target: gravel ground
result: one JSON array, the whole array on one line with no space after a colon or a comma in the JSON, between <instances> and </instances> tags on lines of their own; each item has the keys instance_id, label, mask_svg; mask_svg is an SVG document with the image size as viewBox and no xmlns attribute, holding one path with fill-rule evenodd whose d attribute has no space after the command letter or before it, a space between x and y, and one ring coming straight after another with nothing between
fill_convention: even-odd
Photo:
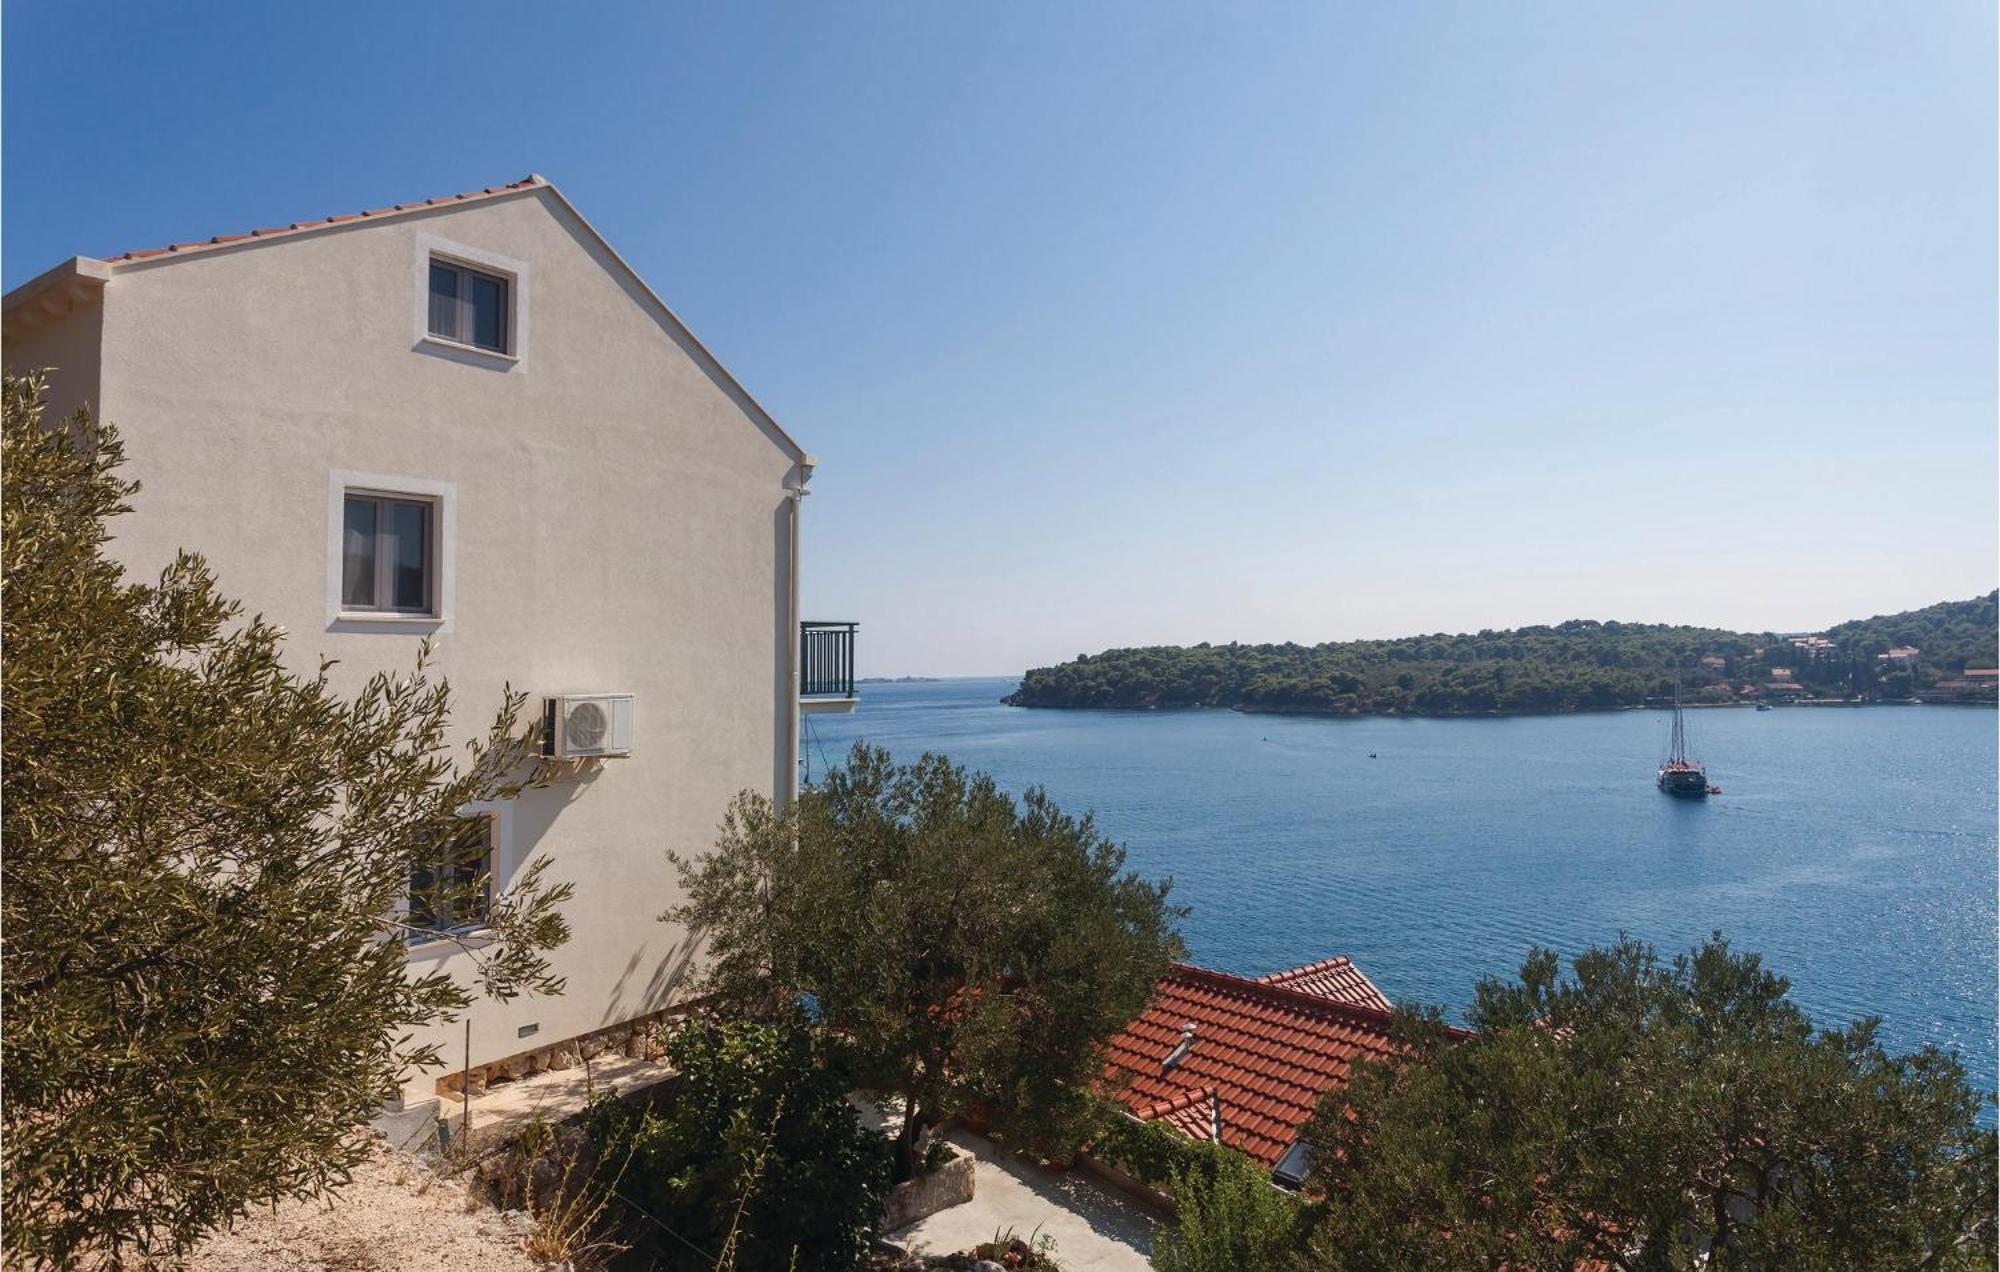
<instances>
[{"instance_id":1,"label":"gravel ground","mask_svg":"<svg viewBox=\"0 0 2000 1272\"><path fill-rule=\"evenodd\" d=\"M533 1272L539 1267L521 1248L527 1218L515 1211L503 1215L473 1201L460 1183L438 1177L425 1165L384 1146L356 1171L351 1185L315 1202L285 1202L273 1209L255 1210L231 1231L210 1238L190 1256L187 1266L207 1272L290 1272L319 1269L363 1272L367 1270Z\"/></svg>"}]
</instances>

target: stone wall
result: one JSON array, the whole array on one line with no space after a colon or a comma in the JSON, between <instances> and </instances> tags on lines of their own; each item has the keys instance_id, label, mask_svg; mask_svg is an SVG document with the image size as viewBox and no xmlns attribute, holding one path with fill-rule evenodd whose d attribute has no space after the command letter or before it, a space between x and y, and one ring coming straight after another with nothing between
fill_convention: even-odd
<instances>
[{"instance_id":1,"label":"stone wall","mask_svg":"<svg viewBox=\"0 0 2000 1272\"><path fill-rule=\"evenodd\" d=\"M948 1144L951 1154L950 1160L937 1168L896 1185L885 1200L882 1232L894 1232L944 1209L971 1201L975 1193L974 1156L954 1144Z\"/></svg>"},{"instance_id":2,"label":"stone wall","mask_svg":"<svg viewBox=\"0 0 2000 1272\"><path fill-rule=\"evenodd\" d=\"M665 1055L664 1041L673 1021L685 1008L674 1008L583 1035L551 1043L492 1062L473 1066L468 1072L456 1070L438 1077L434 1088L439 1096L456 1096L469 1081L471 1095L481 1094L490 1083L521 1078L545 1071L570 1069L608 1053L638 1059L661 1060Z\"/></svg>"}]
</instances>

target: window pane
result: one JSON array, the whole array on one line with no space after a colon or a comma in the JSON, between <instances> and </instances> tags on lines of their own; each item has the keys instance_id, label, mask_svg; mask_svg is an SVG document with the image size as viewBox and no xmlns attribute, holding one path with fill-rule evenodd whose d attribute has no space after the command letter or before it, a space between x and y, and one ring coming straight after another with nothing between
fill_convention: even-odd
<instances>
[{"instance_id":1,"label":"window pane","mask_svg":"<svg viewBox=\"0 0 2000 1272\"><path fill-rule=\"evenodd\" d=\"M434 903L439 885L439 881L434 871L427 866L419 864L412 867L409 903L409 920L412 926L423 928L440 928L446 925L439 922Z\"/></svg>"},{"instance_id":2,"label":"window pane","mask_svg":"<svg viewBox=\"0 0 2000 1272\"><path fill-rule=\"evenodd\" d=\"M458 339L458 304L460 272L448 266L433 262L430 268L429 333L452 339Z\"/></svg>"},{"instance_id":3,"label":"window pane","mask_svg":"<svg viewBox=\"0 0 2000 1272\"><path fill-rule=\"evenodd\" d=\"M376 603L375 591L378 512L379 505L375 500L349 496L344 504L342 605L349 607L373 607Z\"/></svg>"},{"instance_id":4,"label":"window pane","mask_svg":"<svg viewBox=\"0 0 2000 1272\"><path fill-rule=\"evenodd\" d=\"M494 818L480 817L477 839L476 856L458 862L455 872L457 888L462 889L459 911L463 922L483 922L488 918L490 906L493 830Z\"/></svg>"},{"instance_id":5,"label":"window pane","mask_svg":"<svg viewBox=\"0 0 2000 1272\"><path fill-rule=\"evenodd\" d=\"M481 275L467 275L473 329L471 342L479 347L504 351L505 335L506 285L502 280Z\"/></svg>"},{"instance_id":6,"label":"window pane","mask_svg":"<svg viewBox=\"0 0 2000 1272\"><path fill-rule=\"evenodd\" d=\"M432 854L424 854L410 872L409 921L413 927L445 930L485 921L490 912L492 854L496 819L481 815L467 822Z\"/></svg>"},{"instance_id":7,"label":"window pane","mask_svg":"<svg viewBox=\"0 0 2000 1272\"><path fill-rule=\"evenodd\" d=\"M390 505L394 543L394 554L391 564L392 574L393 608L419 610L430 608L427 574L429 505L417 503L397 502Z\"/></svg>"}]
</instances>

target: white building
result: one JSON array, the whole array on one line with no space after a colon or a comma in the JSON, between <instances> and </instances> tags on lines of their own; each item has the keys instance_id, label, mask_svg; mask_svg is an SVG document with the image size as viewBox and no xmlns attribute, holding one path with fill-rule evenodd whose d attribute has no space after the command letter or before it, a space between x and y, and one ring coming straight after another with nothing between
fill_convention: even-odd
<instances>
[{"instance_id":1,"label":"white building","mask_svg":"<svg viewBox=\"0 0 2000 1272\"><path fill-rule=\"evenodd\" d=\"M667 852L709 845L730 798L746 787L785 798L795 786L801 672L812 677L810 709L853 709L851 626L803 636L797 601L800 504L814 463L549 182L533 176L508 186L103 259L73 258L8 294L3 302L7 368L51 367L51 410L88 406L120 427L140 491L111 548L128 569L150 578L183 546L206 554L224 592L289 630L288 656L298 671L334 657L336 688L350 693L377 669L410 667L424 636L454 689L454 725L465 738L484 733L508 683L531 693L531 710L567 694L630 694L628 753L573 765L569 777L492 810L494 885L546 854L552 881L572 881L571 941L553 956L567 993L474 1007L468 1056L460 1025L439 1031L448 1059L477 1066L653 1015L677 1000L693 953L687 935L657 920L679 895ZM467 959L455 942L413 945L413 965Z\"/></svg>"}]
</instances>

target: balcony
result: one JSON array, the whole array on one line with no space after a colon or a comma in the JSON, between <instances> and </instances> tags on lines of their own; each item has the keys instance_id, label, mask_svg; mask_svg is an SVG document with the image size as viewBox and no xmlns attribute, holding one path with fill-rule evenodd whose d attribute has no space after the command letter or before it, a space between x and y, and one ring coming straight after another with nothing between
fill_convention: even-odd
<instances>
[{"instance_id":1,"label":"balcony","mask_svg":"<svg viewBox=\"0 0 2000 1272\"><path fill-rule=\"evenodd\" d=\"M851 622L800 622L800 672L799 693L800 711L807 713L844 713L853 711L858 701L854 675L854 647L858 624Z\"/></svg>"}]
</instances>

